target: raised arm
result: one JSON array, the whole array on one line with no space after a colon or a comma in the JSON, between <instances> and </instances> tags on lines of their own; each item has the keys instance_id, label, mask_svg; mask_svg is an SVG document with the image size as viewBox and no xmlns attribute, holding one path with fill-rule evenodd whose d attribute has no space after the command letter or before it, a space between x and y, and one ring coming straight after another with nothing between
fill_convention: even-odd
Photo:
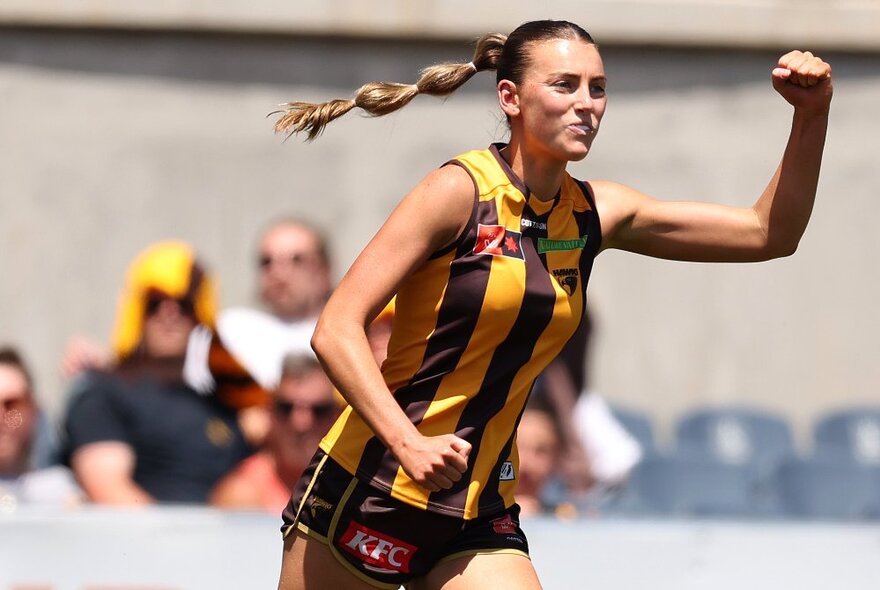
<instances>
[{"instance_id":1,"label":"raised arm","mask_svg":"<svg viewBox=\"0 0 880 590\"><path fill-rule=\"evenodd\" d=\"M321 315L312 341L312 345L328 375L345 398L400 462L401 466L414 481L431 491L450 488L465 470L470 444L452 434L435 437L423 437L404 413L385 384L367 340L366 327L397 291L402 281L423 263L432 253L454 241L465 227L473 208L474 187L469 175L459 166L446 166L429 174L400 204L353 264L334 292Z\"/></svg>"},{"instance_id":2,"label":"raised arm","mask_svg":"<svg viewBox=\"0 0 880 590\"><path fill-rule=\"evenodd\" d=\"M781 57L771 75L773 86L794 108L791 132L780 164L764 191L751 208L738 208L706 203L658 201L630 188L611 182L594 182L598 210L603 221L603 248L616 248L668 259L699 261L759 261L790 255L795 251L811 215L817 187L832 94L831 67L808 52L793 51Z\"/></svg>"}]
</instances>

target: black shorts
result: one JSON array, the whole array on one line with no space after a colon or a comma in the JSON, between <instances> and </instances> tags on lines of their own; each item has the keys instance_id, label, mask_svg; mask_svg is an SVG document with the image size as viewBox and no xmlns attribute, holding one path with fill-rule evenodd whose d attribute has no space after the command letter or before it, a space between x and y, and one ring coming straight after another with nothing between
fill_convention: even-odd
<instances>
[{"instance_id":1,"label":"black shorts","mask_svg":"<svg viewBox=\"0 0 880 590\"><path fill-rule=\"evenodd\" d=\"M439 562L468 555L498 553L515 553L529 557L527 540L519 525L519 506L515 504L501 512L468 520L424 510L396 500L386 493L360 481L319 450L295 487L292 498L284 512L282 530L285 538L296 528L329 546L333 555L348 569L361 579L379 588L397 589L401 585L426 574Z\"/></svg>"}]
</instances>

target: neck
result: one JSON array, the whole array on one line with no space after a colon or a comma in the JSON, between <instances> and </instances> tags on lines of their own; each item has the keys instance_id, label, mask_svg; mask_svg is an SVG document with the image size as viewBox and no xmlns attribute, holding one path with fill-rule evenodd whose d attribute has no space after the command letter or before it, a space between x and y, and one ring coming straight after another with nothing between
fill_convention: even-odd
<instances>
[{"instance_id":1,"label":"neck","mask_svg":"<svg viewBox=\"0 0 880 590\"><path fill-rule=\"evenodd\" d=\"M558 194L565 176L567 162L550 159L530 154L522 143L511 140L510 144L500 152L512 169L528 188L532 197L542 201L551 201Z\"/></svg>"}]
</instances>

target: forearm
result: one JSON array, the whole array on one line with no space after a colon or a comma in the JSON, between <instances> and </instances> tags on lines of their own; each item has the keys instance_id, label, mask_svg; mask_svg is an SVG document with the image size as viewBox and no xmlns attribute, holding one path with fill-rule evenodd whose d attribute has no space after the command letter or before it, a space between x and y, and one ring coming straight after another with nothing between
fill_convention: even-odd
<instances>
[{"instance_id":1,"label":"forearm","mask_svg":"<svg viewBox=\"0 0 880 590\"><path fill-rule=\"evenodd\" d=\"M71 467L80 485L90 501L102 504L125 505L145 505L155 503L155 499L132 479L136 459L133 451L127 444L116 441L104 441L87 444L76 450L71 458Z\"/></svg>"},{"instance_id":2,"label":"forearm","mask_svg":"<svg viewBox=\"0 0 880 590\"><path fill-rule=\"evenodd\" d=\"M312 345L326 372L346 400L386 446L393 451L406 443L409 438L418 434L415 427L397 403L386 385L369 346L364 327L355 322L328 314L319 323L312 340Z\"/></svg>"},{"instance_id":3,"label":"forearm","mask_svg":"<svg viewBox=\"0 0 880 590\"><path fill-rule=\"evenodd\" d=\"M105 482L88 484L83 484L84 491L92 502L100 504L126 506L144 506L154 504L156 500L133 481L119 481L117 482Z\"/></svg>"},{"instance_id":4,"label":"forearm","mask_svg":"<svg viewBox=\"0 0 880 590\"><path fill-rule=\"evenodd\" d=\"M758 220L764 232L767 250L771 258L793 254L806 228L811 215L816 195L828 121L828 113L818 114L802 114L795 110L790 136L781 162L769 184L754 207Z\"/></svg>"}]
</instances>

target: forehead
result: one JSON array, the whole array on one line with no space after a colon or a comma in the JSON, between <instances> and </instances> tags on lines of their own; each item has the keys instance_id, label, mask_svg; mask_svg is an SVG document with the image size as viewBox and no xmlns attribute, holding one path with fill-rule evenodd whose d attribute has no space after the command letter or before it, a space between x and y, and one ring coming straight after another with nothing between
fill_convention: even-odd
<instances>
[{"instance_id":1,"label":"forehead","mask_svg":"<svg viewBox=\"0 0 880 590\"><path fill-rule=\"evenodd\" d=\"M527 444L529 441L536 442L553 442L557 441L557 436L554 424L551 418L542 412L536 411L524 411L519 427L519 431L522 436L518 439Z\"/></svg>"},{"instance_id":2,"label":"forehead","mask_svg":"<svg viewBox=\"0 0 880 590\"><path fill-rule=\"evenodd\" d=\"M295 224L282 224L274 227L268 230L261 240L261 248L268 251L283 251L283 252L308 250L316 251L318 246L318 238L313 232L306 228Z\"/></svg>"},{"instance_id":3,"label":"forehead","mask_svg":"<svg viewBox=\"0 0 880 590\"><path fill-rule=\"evenodd\" d=\"M7 364L0 364L0 400L20 399L28 396L28 388L26 379L22 372L15 367Z\"/></svg>"},{"instance_id":4,"label":"forehead","mask_svg":"<svg viewBox=\"0 0 880 590\"><path fill-rule=\"evenodd\" d=\"M292 401L324 401L333 399L333 386L329 379L319 367L294 376L287 376L283 377L275 393L276 398Z\"/></svg>"},{"instance_id":5,"label":"forehead","mask_svg":"<svg viewBox=\"0 0 880 590\"><path fill-rule=\"evenodd\" d=\"M545 76L557 73L570 73L595 77L604 76L604 65L598 49L596 45L577 39L555 39L545 41L533 42L528 47L529 63L526 72L526 76Z\"/></svg>"}]
</instances>

